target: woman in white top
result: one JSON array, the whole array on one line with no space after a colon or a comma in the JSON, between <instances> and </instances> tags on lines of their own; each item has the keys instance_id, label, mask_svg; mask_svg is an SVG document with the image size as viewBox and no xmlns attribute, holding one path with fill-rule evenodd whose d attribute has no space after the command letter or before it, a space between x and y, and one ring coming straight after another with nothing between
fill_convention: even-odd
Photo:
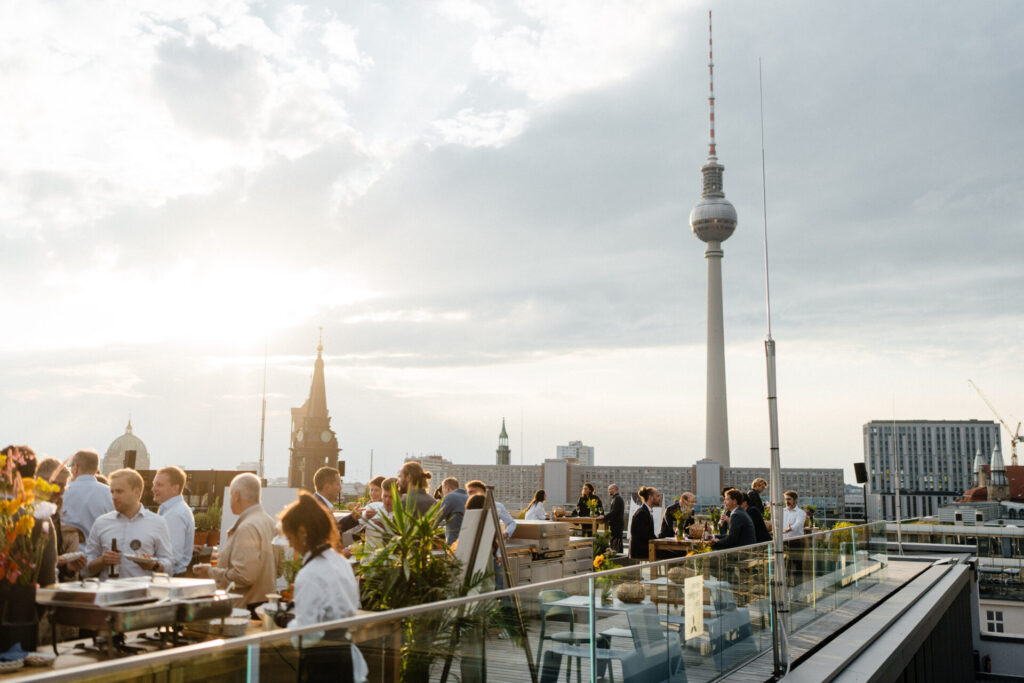
<instances>
[{"instance_id":1,"label":"woman in white top","mask_svg":"<svg viewBox=\"0 0 1024 683\"><path fill-rule=\"evenodd\" d=\"M332 516L308 493L300 492L298 500L287 507L280 515L281 529L296 554L304 559L294 583L294 618L289 624L289 629L354 617L360 605L358 586L350 563L338 552L341 542ZM300 668L303 680L366 681L368 667L359 650L347 640L345 630L316 632L291 639L300 649Z\"/></svg>"},{"instance_id":2,"label":"woman in white top","mask_svg":"<svg viewBox=\"0 0 1024 683\"><path fill-rule=\"evenodd\" d=\"M546 497L546 492L542 489L536 491L534 496L524 515L525 520L545 521L546 515L544 504Z\"/></svg>"}]
</instances>

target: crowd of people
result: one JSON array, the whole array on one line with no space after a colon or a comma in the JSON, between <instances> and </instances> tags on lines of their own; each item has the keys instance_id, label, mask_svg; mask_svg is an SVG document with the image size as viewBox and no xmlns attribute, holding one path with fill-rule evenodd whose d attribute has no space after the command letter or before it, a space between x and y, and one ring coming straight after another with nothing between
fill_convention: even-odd
<instances>
[{"instance_id":1,"label":"crowd of people","mask_svg":"<svg viewBox=\"0 0 1024 683\"><path fill-rule=\"evenodd\" d=\"M274 519L262 505L262 481L253 473L242 473L233 478L228 490L229 508L235 517L214 564L194 563L194 515L185 500L186 474L175 466L157 470L152 483L152 495L159 508L155 513L142 506L144 479L135 469L118 469L105 478L99 472L99 454L93 450L79 450L65 464L51 457L36 463L32 448L11 446L4 453L17 449L22 477L41 477L60 488L52 523L56 532L45 550L39 578L41 585L81 577L108 578L142 576L160 572L175 576L207 577L238 594L238 605L253 610L275 592L281 569L274 539L284 537L302 563L294 582L294 628L353 616L361 603L346 541L361 533L369 544L386 534L386 518L392 518L397 504L422 516L438 504L446 542L455 547L461 534L465 510L483 508L488 485L479 479L462 484L454 477L445 478L431 496L431 475L418 461L405 462L394 477L375 476L367 487L369 502L339 515L342 483L338 470L324 466L314 474L314 492L303 492ZM667 506L657 530L653 510L663 504L661 492L644 485L633 498L638 504L630 520L628 557L647 560L649 540L690 534L697 522L695 494L686 491ZM719 534L704 538L716 549L734 548L770 540L761 496L768 482L758 477L746 493L730 486L723 490L724 509L718 521ZM607 486L608 508L587 481L570 516L595 517L607 523L612 550L623 551L626 503L616 484ZM515 533L519 518L531 521L547 519L545 490L538 490L525 509L513 516L500 501L493 503L506 539ZM787 539L804 534L805 512L797 505L798 493L787 490L783 519L773 527ZM366 670L360 654L343 643L331 644L352 662L354 673Z\"/></svg>"}]
</instances>

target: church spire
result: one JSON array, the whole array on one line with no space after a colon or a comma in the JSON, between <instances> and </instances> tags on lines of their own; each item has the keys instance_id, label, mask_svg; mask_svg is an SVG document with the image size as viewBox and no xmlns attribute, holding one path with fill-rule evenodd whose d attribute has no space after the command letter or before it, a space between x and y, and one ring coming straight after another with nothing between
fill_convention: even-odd
<instances>
[{"instance_id":1,"label":"church spire","mask_svg":"<svg viewBox=\"0 0 1024 683\"><path fill-rule=\"evenodd\" d=\"M508 436L505 423L505 419L503 416L502 423L502 428L499 437L499 443L496 452L496 465L511 465L510 456L511 452L508 443Z\"/></svg>"},{"instance_id":2,"label":"church spire","mask_svg":"<svg viewBox=\"0 0 1024 683\"><path fill-rule=\"evenodd\" d=\"M320 336L317 348L317 357L315 362L314 371L309 398L309 409L308 416L313 417L327 417L326 391L325 387L324 364L322 353L323 348L322 341L322 328L320 328Z\"/></svg>"}]
</instances>

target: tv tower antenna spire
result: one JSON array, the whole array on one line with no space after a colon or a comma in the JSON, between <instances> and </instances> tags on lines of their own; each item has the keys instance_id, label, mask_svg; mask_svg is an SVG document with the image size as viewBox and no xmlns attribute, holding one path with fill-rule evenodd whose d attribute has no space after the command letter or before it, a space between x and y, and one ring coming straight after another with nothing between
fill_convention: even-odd
<instances>
[{"instance_id":1,"label":"tv tower antenna spire","mask_svg":"<svg viewBox=\"0 0 1024 683\"><path fill-rule=\"evenodd\" d=\"M712 17L711 10L709 10L709 56L708 60L709 76L709 158L717 158L716 152L715 129L715 118L714 109L715 99L713 81L713 71L714 67L713 56L712 25Z\"/></svg>"}]
</instances>

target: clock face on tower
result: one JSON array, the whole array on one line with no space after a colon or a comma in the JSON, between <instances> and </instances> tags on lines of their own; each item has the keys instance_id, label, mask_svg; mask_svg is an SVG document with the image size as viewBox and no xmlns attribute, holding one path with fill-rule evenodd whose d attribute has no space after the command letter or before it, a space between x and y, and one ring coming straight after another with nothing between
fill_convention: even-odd
<instances>
[{"instance_id":1,"label":"clock face on tower","mask_svg":"<svg viewBox=\"0 0 1024 683\"><path fill-rule=\"evenodd\" d=\"M302 442L304 439L304 434L303 430L300 429L296 434L296 438L297 442Z\"/></svg>"},{"instance_id":2,"label":"clock face on tower","mask_svg":"<svg viewBox=\"0 0 1024 683\"><path fill-rule=\"evenodd\" d=\"M329 443L331 439L331 432L328 430L324 430L321 434L321 440L325 443Z\"/></svg>"}]
</instances>

